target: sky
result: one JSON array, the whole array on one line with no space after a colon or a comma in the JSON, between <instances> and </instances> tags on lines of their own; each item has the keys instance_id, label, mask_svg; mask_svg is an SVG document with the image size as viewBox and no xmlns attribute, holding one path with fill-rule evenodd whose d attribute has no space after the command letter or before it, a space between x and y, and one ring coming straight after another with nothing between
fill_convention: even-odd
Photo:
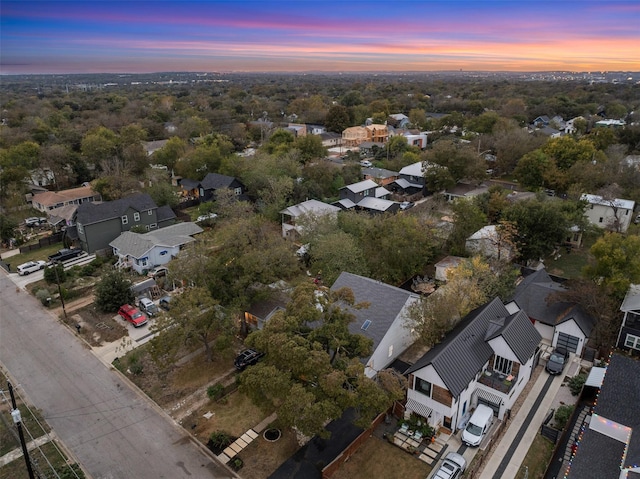
<instances>
[{"instance_id":1,"label":"sky","mask_svg":"<svg viewBox=\"0 0 640 479\"><path fill-rule=\"evenodd\" d=\"M439 0L353 0L349 1L319 0L272 1L234 0L77 1L69 0L1 0L0 5L0 74L83 73L138 73L180 71L213 72L273 72L440 71L444 70L523 71L640 71L640 0L517 0Z\"/></svg>"}]
</instances>

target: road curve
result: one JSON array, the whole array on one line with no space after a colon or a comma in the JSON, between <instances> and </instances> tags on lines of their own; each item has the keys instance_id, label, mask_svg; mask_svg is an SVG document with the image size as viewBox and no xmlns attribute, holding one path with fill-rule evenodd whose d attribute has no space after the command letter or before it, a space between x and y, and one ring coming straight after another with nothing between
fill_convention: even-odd
<instances>
[{"instance_id":1,"label":"road curve","mask_svg":"<svg viewBox=\"0 0 640 479\"><path fill-rule=\"evenodd\" d=\"M43 413L44 417L58 436L74 454L91 477L98 479L164 478L171 479L229 478L237 477L194 443L190 436L175 424L147 398L137 392L115 372L110 370L93 355L90 350L53 316L42 309L38 301L19 288L4 274L0 272L0 361L18 384L13 384Z\"/></svg>"}]
</instances>

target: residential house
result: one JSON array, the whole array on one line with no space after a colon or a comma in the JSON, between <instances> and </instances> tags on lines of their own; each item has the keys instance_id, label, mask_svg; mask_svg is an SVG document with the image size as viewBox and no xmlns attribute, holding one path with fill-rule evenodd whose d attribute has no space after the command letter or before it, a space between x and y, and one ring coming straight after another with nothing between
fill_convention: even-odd
<instances>
[{"instance_id":1,"label":"residential house","mask_svg":"<svg viewBox=\"0 0 640 479\"><path fill-rule=\"evenodd\" d=\"M427 146L427 132L421 132L418 130L410 129L396 129L396 135L403 136L407 141L408 145L412 146L416 146L424 150Z\"/></svg>"},{"instance_id":2,"label":"residential house","mask_svg":"<svg viewBox=\"0 0 640 479\"><path fill-rule=\"evenodd\" d=\"M118 259L118 267L131 268L140 274L156 266L164 265L174 258L184 246L194 241L193 235L200 233L204 230L193 222L185 222L175 224L141 234L129 231L124 231L115 239L109 243Z\"/></svg>"},{"instance_id":3,"label":"residential house","mask_svg":"<svg viewBox=\"0 0 640 479\"><path fill-rule=\"evenodd\" d=\"M575 122L578 121L582 121L586 123L585 117L579 116L566 121L565 123L563 132L566 134L573 134L577 132L577 127L576 129Z\"/></svg>"},{"instance_id":4,"label":"residential house","mask_svg":"<svg viewBox=\"0 0 640 479\"><path fill-rule=\"evenodd\" d=\"M532 125L536 128L541 128L549 126L550 122L550 118L546 115L542 115L537 117L533 120Z\"/></svg>"},{"instance_id":5,"label":"residential house","mask_svg":"<svg viewBox=\"0 0 640 479\"><path fill-rule=\"evenodd\" d=\"M618 199L608 199L601 196L588 194L582 194L581 200L587 202L587 208L585 211L585 215L590 223L598 227L620 232L625 233L633 219L633 214L635 203L633 200Z\"/></svg>"},{"instance_id":6,"label":"residential house","mask_svg":"<svg viewBox=\"0 0 640 479\"><path fill-rule=\"evenodd\" d=\"M306 136L307 134L307 127L305 124L289 123L286 129L292 132L296 138Z\"/></svg>"},{"instance_id":7,"label":"residential house","mask_svg":"<svg viewBox=\"0 0 640 479\"><path fill-rule=\"evenodd\" d=\"M359 144L359 153L361 158L375 158L384 148L383 144L370 141L365 141Z\"/></svg>"},{"instance_id":8,"label":"residential house","mask_svg":"<svg viewBox=\"0 0 640 479\"><path fill-rule=\"evenodd\" d=\"M306 126L308 135L309 134L316 135L321 135L327 133L326 127L322 125L308 124Z\"/></svg>"},{"instance_id":9,"label":"residential house","mask_svg":"<svg viewBox=\"0 0 640 479\"><path fill-rule=\"evenodd\" d=\"M637 408L640 403L640 363L637 359L614 353L603 371L598 368L592 368L594 378L590 375L585 385L591 385L597 389L597 396L588 419L582 425L567 467L559 474L566 479L580 479L587 478L610 479L635 478L640 477L640 437L637 433L640 429L640 415Z\"/></svg>"},{"instance_id":10,"label":"residential house","mask_svg":"<svg viewBox=\"0 0 640 479\"><path fill-rule=\"evenodd\" d=\"M483 194L487 192L489 188L486 184L479 184L481 185L459 182L454 186L455 187L445 190L443 194L448 202L451 202L458 198L473 198L479 195Z\"/></svg>"},{"instance_id":11,"label":"residential house","mask_svg":"<svg viewBox=\"0 0 640 479\"><path fill-rule=\"evenodd\" d=\"M324 132L319 135L322 141L322 145L328 148L339 147L342 143L342 135L334 132Z\"/></svg>"},{"instance_id":12,"label":"residential house","mask_svg":"<svg viewBox=\"0 0 640 479\"><path fill-rule=\"evenodd\" d=\"M146 141L142 143L143 148L148 156L150 156L164 147L168 142L168 140L164 140Z\"/></svg>"},{"instance_id":13,"label":"residential house","mask_svg":"<svg viewBox=\"0 0 640 479\"><path fill-rule=\"evenodd\" d=\"M55 192L49 191L35 194L32 199L32 207L46 214L52 213L58 208L68 205L77 205L102 201L99 193L95 193L89 185Z\"/></svg>"},{"instance_id":14,"label":"residential house","mask_svg":"<svg viewBox=\"0 0 640 479\"><path fill-rule=\"evenodd\" d=\"M109 248L109 243L118 237L123 231L128 231L134 226L141 226L150 231L174 224L176 216L169 206L157 207L153 200L148 194L138 193L118 200L100 203L82 203L77 208L74 221L77 229L77 235L81 248L89 253Z\"/></svg>"},{"instance_id":15,"label":"residential house","mask_svg":"<svg viewBox=\"0 0 640 479\"><path fill-rule=\"evenodd\" d=\"M389 132L387 126L382 124L372 124L364 127L367 131L367 141L370 141L374 143L378 143L383 144L387 142L389 136Z\"/></svg>"},{"instance_id":16,"label":"residential house","mask_svg":"<svg viewBox=\"0 0 640 479\"><path fill-rule=\"evenodd\" d=\"M406 115L400 113L398 114L393 114L389 115L389 117L387 121L387 125L389 125L396 129L403 129L408 127L411 123L409 119Z\"/></svg>"},{"instance_id":17,"label":"residential house","mask_svg":"<svg viewBox=\"0 0 640 479\"><path fill-rule=\"evenodd\" d=\"M425 184L424 171L425 165L430 166L426 163L421 162L417 162L404 167L399 172L399 178L392 183L389 187L396 192L411 195L422 192L423 194L425 191Z\"/></svg>"},{"instance_id":18,"label":"residential house","mask_svg":"<svg viewBox=\"0 0 640 479\"><path fill-rule=\"evenodd\" d=\"M180 182L182 196L192 199L198 199L202 202L211 201L215 201L216 191L224 189L231 189L237 197L241 199L245 199L246 187L240 181L233 177L214 173L208 173L201 181L182 178Z\"/></svg>"},{"instance_id":19,"label":"residential house","mask_svg":"<svg viewBox=\"0 0 640 479\"><path fill-rule=\"evenodd\" d=\"M623 120L615 119L605 119L595 122L595 127L610 128L623 128L626 124L627 123Z\"/></svg>"},{"instance_id":20,"label":"residential house","mask_svg":"<svg viewBox=\"0 0 640 479\"><path fill-rule=\"evenodd\" d=\"M282 236L286 239L297 240L303 232L304 226L310 222L314 222L322 217L329 216L336 218L341 208L313 199L289 207L281 211L282 219Z\"/></svg>"},{"instance_id":21,"label":"residential house","mask_svg":"<svg viewBox=\"0 0 640 479\"><path fill-rule=\"evenodd\" d=\"M513 248L506 239L502 237L496 225L489 225L482 228L469 237L466 241L465 246L467 251L471 254L479 254L486 257L507 260L511 260L515 255Z\"/></svg>"},{"instance_id":22,"label":"residential house","mask_svg":"<svg viewBox=\"0 0 640 479\"><path fill-rule=\"evenodd\" d=\"M346 272L342 272L331 287L331 291L336 291L342 288L352 289L356 303L368 303L370 307L349 310L355 317L354 321L349 324L349 331L353 334L360 334L373 340L372 355L364 359L365 367L365 374L369 377L374 377L378 371L385 369L403 352L412 344L413 340L410 326L409 309L419 299L419 295L410 292L372 279Z\"/></svg>"},{"instance_id":23,"label":"residential house","mask_svg":"<svg viewBox=\"0 0 640 479\"><path fill-rule=\"evenodd\" d=\"M488 303L472 311L460 321L452 331L408 369L409 387L407 393L406 411L422 416L432 427L443 426L455 432L465 424L472 410L479 404L484 404L492 408L499 419L503 419L507 411L511 409L530 378L538 358L540 335L523 311L509 312L498 297Z\"/></svg>"},{"instance_id":24,"label":"residential house","mask_svg":"<svg viewBox=\"0 0 640 479\"><path fill-rule=\"evenodd\" d=\"M627 350L634 350L634 352L640 352L640 284L631 284L623 301L620 308L624 315L618 336L617 347Z\"/></svg>"},{"instance_id":25,"label":"residential house","mask_svg":"<svg viewBox=\"0 0 640 479\"><path fill-rule=\"evenodd\" d=\"M390 184L399 178L399 173L381 168L374 167L362 168L362 175L364 180L372 180L376 182L379 186L386 186Z\"/></svg>"},{"instance_id":26,"label":"residential house","mask_svg":"<svg viewBox=\"0 0 640 479\"><path fill-rule=\"evenodd\" d=\"M577 304L563 301L555 302L548 302L552 295L568 291L561 283L552 279L545 269L540 269L527 275L517 286L513 295L506 304L508 310L523 310L527 315L545 342L553 347L560 347L581 357L595 325L595 319L589 315Z\"/></svg>"},{"instance_id":27,"label":"residential house","mask_svg":"<svg viewBox=\"0 0 640 479\"><path fill-rule=\"evenodd\" d=\"M346 210L356 208L378 213L387 212L396 212L399 208L399 203L387 199L390 193L386 188L377 185L377 183L371 180L366 180L346 186L340 189L340 199L334 205Z\"/></svg>"},{"instance_id":28,"label":"residential house","mask_svg":"<svg viewBox=\"0 0 640 479\"><path fill-rule=\"evenodd\" d=\"M37 168L29 171L30 180L29 182L30 184L44 187L54 185L56 184L56 180L55 175L51 169L47 168Z\"/></svg>"},{"instance_id":29,"label":"residential house","mask_svg":"<svg viewBox=\"0 0 640 479\"><path fill-rule=\"evenodd\" d=\"M276 313L286 310L286 306L290 299L288 295L284 293L278 293L272 297L264 300L258 301L250 306L248 310L244 312L244 321L247 331L259 330L263 329L265 325Z\"/></svg>"}]
</instances>

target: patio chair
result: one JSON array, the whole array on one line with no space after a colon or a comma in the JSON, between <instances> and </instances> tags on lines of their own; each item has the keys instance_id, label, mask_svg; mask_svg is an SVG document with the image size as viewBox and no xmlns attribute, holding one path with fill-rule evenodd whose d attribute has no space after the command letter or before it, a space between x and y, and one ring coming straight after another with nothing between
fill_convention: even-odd
<instances>
[{"instance_id":1,"label":"patio chair","mask_svg":"<svg viewBox=\"0 0 640 479\"><path fill-rule=\"evenodd\" d=\"M413 435L413 439L417 441L421 441L423 436L423 434L420 430L416 431L415 432Z\"/></svg>"},{"instance_id":2,"label":"patio chair","mask_svg":"<svg viewBox=\"0 0 640 479\"><path fill-rule=\"evenodd\" d=\"M405 424L402 424L399 430L399 432L404 433L402 434L407 434L409 427L407 423L403 423Z\"/></svg>"}]
</instances>

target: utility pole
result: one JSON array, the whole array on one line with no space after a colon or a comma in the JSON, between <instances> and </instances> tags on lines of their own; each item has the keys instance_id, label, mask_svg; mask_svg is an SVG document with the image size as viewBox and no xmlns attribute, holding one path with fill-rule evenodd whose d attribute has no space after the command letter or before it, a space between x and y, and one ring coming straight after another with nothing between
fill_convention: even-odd
<instances>
[{"instance_id":1,"label":"utility pole","mask_svg":"<svg viewBox=\"0 0 640 479\"><path fill-rule=\"evenodd\" d=\"M58 288L59 296L61 303L65 321L67 321L67 315L65 305L61 288L59 276L58 271L58 265L62 265L63 264L57 261L54 261L53 263L54 273L55 271L56 280Z\"/></svg>"},{"instance_id":2,"label":"utility pole","mask_svg":"<svg viewBox=\"0 0 640 479\"><path fill-rule=\"evenodd\" d=\"M23 453L25 460L28 474L30 479L35 479L31 464L27 447L22 429L22 423L20 411L17 407L15 397L11 383L8 380L8 389L10 394L12 405L11 415L16 426L18 431Z\"/></svg>"}]
</instances>

